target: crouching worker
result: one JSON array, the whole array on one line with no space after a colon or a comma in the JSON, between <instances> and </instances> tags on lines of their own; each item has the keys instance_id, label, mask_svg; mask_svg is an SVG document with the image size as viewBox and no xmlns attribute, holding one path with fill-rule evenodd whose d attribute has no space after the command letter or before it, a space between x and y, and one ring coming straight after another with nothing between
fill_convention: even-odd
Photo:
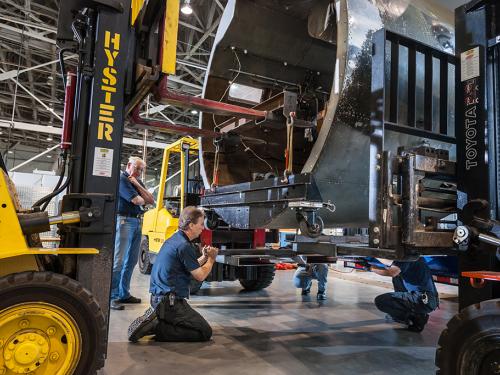
<instances>
[{"instance_id":1,"label":"crouching worker","mask_svg":"<svg viewBox=\"0 0 500 375\"><path fill-rule=\"evenodd\" d=\"M301 288L302 290L301 294L305 296L309 295L311 288L313 279L317 280L318 282L317 300L327 300L326 291L328 272L328 264L305 264L303 265L299 265L295 273L293 278L294 284L296 288Z\"/></svg>"},{"instance_id":2,"label":"crouching worker","mask_svg":"<svg viewBox=\"0 0 500 375\"><path fill-rule=\"evenodd\" d=\"M439 306L439 300L438 293L432 278L431 272L424 260L420 258L418 261L410 262L405 262L395 261L391 265L384 268L378 266L372 265L371 270L379 275L392 277L395 292L391 293L387 293L380 295L375 298L375 304L377 308L391 317L393 321L407 325L408 330L415 332L421 332L424 328L429 318L429 314Z\"/></svg>"},{"instance_id":3,"label":"crouching worker","mask_svg":"<svg viewBox=\"0 0 500 375\"><path fill-rule=\"evenodd\" d=\"M190 307L186 300L189 296L190 279L192 275L197 281L203 281L211 271L219 249L208 246L204 248L202 256L197 258L196 245L191 242L199 237L204 227L204 214L202 210L192 206L188 206L180 213L178 231L163 244L153 266L150 281L151 307L131 324L128 331L129 341L134 342L145 336L155 335L155 341L208 341L212 335L212 329L205 319L197 312Z\"/></svg>"}]
</instances>

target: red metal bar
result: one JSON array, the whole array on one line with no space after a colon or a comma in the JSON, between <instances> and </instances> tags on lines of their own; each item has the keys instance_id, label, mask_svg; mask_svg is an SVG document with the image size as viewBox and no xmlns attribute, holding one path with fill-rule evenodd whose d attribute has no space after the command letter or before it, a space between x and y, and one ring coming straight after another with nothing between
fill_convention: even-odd
<instances>
[{"instance_id":1,"label":"red metal bar","mask_svg":"<svg viewBox=\"0 0 500 375\"><path fill-rule=\"evenodd\" d=\"M221 136L220 133L208 130L201 129L199 128L169 123L165 121L149 120L144 119L140 117L140 106L138 105L132 110L130 118L131 122L136 125L146 128L163 131L172 134L183 135L187 135L195 137L210 138L216 138Z\"/></svg>"},{"instance_id":2,"label":"red metal bar","mask_svg":"<svg viewBox=\"0 0 500 375\"><path fill-rule=\"evenodd\" d=\"M218 115L252 118L266 118L267 111L258 110L207 99L174 93L168 90L167 85L167 76L164 76L158 86L156 95L158 100L163 104L169 104L185 108L196 109L205 113L212 113Z\"/></svg>"},{"instance_id":3,"label":"red metal bar","mask_svg":"<svg viewBox=\"0 0 500 375\"><path fill-rule=\"evenodd\" d=\"M265 247L265 242L266 234L265 229L259 228L258 229L254 229L253 242L253 248Z\"/></svg>"},{"instance_id":4,"label":"red metal bar","mask_svg":"<svg viewBox=\"0 0 500 375\"><path fill-rule=\"evenodd\" d=\"M72 128L73 123L74 107L74 100L76 89L76 83L77 79L76 74L72 72L67 72L65 92L64 109L63 122L61 144L60 148L64 150L70 148L71 144Z\"/></svg>"}]
</instances>

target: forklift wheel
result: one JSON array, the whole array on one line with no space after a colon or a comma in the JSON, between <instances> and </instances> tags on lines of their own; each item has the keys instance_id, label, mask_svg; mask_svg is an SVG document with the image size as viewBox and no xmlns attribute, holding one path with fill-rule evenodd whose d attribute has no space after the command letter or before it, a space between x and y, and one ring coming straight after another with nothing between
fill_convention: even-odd
<instances>
[{"instance_id":1,"label":"forklift wheel","mask_svg":"<svg viewBox=\"0 0 500 375\"><path fill-rule=\"evenodd\" d=\"M7 374L29 373L35 375L47 375L62 374L85 375L93 374L104 365L104 358L106 350L106 333L107 329L104 316L97 302L88 290L84 289L80 283L66 276L49 272L22 272L0 278L0 373Z\"/></svg>"},{"instance_id":2,"label":"forklift wheel","mask_svg":"<svg viewBox=\"0 0 500 375\"><path fill-rule=\"evenodd\" d=\"M152 265L151 260L149 254L149 241L147 236L142 236L140 248L139 265L139 269L141 273L147 275L151 274L153 263Z\"/></svg>"},{"instance_id":3,"label":"forklift wheel","mask_svg":"<svg viewBox=\"0 0 500 375\"><path fill-rule=\"evenodd\" d=\"M438 342L435 362L438 369L436 375L484 375L500 373L500 299L486 301L467 307L449 321L446 329L442 332Z\"/></svg>"},{"instance_id":4,"label":"forklift wheel","mask_svg":"<svg viewBox=\"0 0 500 375\"><path fill-rule=\"evenodd\" d=\"M274 264L269 266L257 266L257 279L239 279L240 283L246 291L256 291L264 289L271 285L275 275L275 268Z\"/></svg>"}]
</instances>

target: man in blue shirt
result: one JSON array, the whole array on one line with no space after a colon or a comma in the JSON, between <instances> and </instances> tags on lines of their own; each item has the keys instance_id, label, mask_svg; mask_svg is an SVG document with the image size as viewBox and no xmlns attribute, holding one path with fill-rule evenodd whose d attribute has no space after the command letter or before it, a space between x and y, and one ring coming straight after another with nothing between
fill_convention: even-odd
<instances>
[{"instance_id":1,"label":"man in blue shirt","mask_svg":"<svg viewBox=\"0 0 500 375\"><path fill-rule=\"evenodd\" d=\"M429 313L435 310L439 305L439 296L433 280L431 272L424 260L422 258L413 262L407 262L395 261L390 266L383 268L373 265L371 266L371 270L379 275L392 277L395 292L382 294L375 298L375 304L378 309L386 313L396 322L404 324L408 326L408 330L415 332L420 332L424 329L429 317Z\"/></svg>"},{"instance_id":2,"label":"man in blue shirt","mask_svg":"<svg viewBox=\"0 0 500 375\"><path fill-rule=\"evenodd\" d=\"M305 296L309 295L312 284L312 280L314 279L318 281L317 300L326 300L326 289L328 273L328 264L304 264L298 266L293 278L294 284L296 288L301 288L302 290L301 294Z\"/></svg>"},{"instance_id":3,"label":"man in blue shirt","mask_svg":"<svg viewBox=\"0 0 500 375\"><path fill-rule=\"evenodd\" d=\"M192 276L198 281L203 281L211 271L219 249L208 246L204 248L202 256L197 258L197 247L192 241L199 237L204 228L204 214L202 210L192 206L187 206L181 213L179 220L179 230L163 244L152 268L150 284L151 306L145 313L131 324L128 331L129 340L136 343L142 336L155 335L156 341L207 341L211 338L212 330L210 326L202 316L188 305L190 281Z\"/></svg>"},{"instance_id":4,"label":"man in blue shirt","mask_svg":"<svg viewBox=\"0 0 500 375\"><path fill-rule=\"evenodd\" d=\"M145 165L144 161L137 157L130 157L126 170L120 174L119 190L118 211L116 227L114 257L112 281L111 300L110 308L116 310L124 310L123 303L141 303L140 299L135 297L130 294L130 282L134 268L137 263L140 251L141 233L141 218L143 211L143 205L148 204L154 204L154 199L151 193L147 191L143 183L138 178L144 169Z\"/></svg>"}]
</instances>

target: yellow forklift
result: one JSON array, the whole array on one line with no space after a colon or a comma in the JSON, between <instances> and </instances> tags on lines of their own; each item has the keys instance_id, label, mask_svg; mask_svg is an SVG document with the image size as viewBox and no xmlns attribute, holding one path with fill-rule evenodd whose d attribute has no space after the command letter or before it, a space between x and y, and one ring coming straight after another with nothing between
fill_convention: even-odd
<instances>
[{"instance_id":1,"label":"yellow forklift","mask_svg":"<svg viewBox=\"0 0 500 375\"><path fill-rule=\"evenodd\" d=\"M62 74L65 87L64 116L61 145L61 177L54 191L34 204L30 209L22 208L4 161L0 155L0 374L64 375L68 374L91 375L104 366L107 348L109 305L116 217L116 199L119 179L124 122L127 114L142 101L160 77L175 72L175 56L179 1L95 0L65 0L60 2L57 36ZM59 248L43 247L39 234L50 230L51 225L58 225ZM50 218L45 209L52 198L65 192L58 215ZM77 71L66 71L63 58L66 53L78 53Z\"/></svg>"},{"instance_id":2,"label":"yellow forklift","mask_svg":"<svg viewBox=\"0 0 500 375\"><path fill-rule=\"evenodd\" d=\"M142 274L149 274L156 255L165 241L178 230L179 214L186 205L199 205L203 182L199 176L198 159L199 146L198 140L188 137L184 137L164 148L163 159L155 207L147 211L144 215L142 231L141 253L139 259L139 268ZM179 163L180 169L174 167L174 163Z\"/></svg>"}]
</instances>

